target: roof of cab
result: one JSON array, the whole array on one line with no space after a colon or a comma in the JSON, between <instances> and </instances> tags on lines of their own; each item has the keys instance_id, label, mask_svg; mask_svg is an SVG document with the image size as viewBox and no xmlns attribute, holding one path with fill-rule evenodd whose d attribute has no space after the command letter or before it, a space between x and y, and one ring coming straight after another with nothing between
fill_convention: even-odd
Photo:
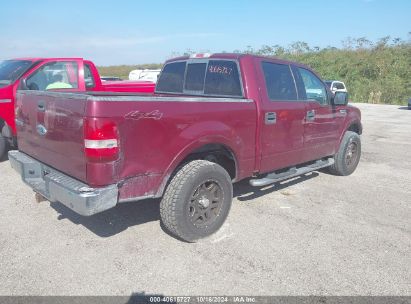
<instances>
[{"instance_id":1,"label":"roof of cab","mask_svg":"<svg viewBox=\"0 0 411 304\"><path fill-rule=\"evenodd\" d=\"M71 59L71 60L75 59L83 60L83 58L71 57L51 57L24 57L20 58L12 58L8 60L22 60L33 61L51 60L56 60L67 59L67 60Z\"/></svg>"},{"instance_id":2,"label":"roof of cab","mask_svg":"<svg viewBox=\"0 0 411 304\"><path fill-rule=\"evenodd\" d=\"M268 60L272 60L285 64L292 64L297 66L306 67L308 67L306 65L296 62L287 60L272 56L271 57L251 54L241 53L213 53L206 57L194 57L186 55L187 56L182 56L170 59L165 62L167 63L175 61L186 60L192 59L193 60L200 59L198 60L205 59L214 59L212 58L238 60L241 58L249 57L250 58L259 58Z\"/></svg>"}]
</instances>

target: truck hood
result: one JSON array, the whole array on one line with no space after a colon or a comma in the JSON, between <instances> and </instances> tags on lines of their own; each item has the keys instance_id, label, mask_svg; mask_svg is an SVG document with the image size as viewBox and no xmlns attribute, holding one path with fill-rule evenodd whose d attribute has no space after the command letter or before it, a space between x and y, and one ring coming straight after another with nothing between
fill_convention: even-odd
<instances>
[{"instance_id":1,"label":"truck hood","mask_svg":"<svg viewBox=\"0 0 411 304\"><path fill-rule=\"evenodd\" d=\"M2 86L2 84L0 84L0 100L7 99L12 99L13 94L13 87L12 85L8 85ZM0 102L1 104L1 100Z\"/></svg>"},{"instance_id":2,"label":"truck hood","mask_svg":"<svg viewBox=\"0 0 411 304\"><path fill-rule=\"evenodd\" d=\"M0 82L0 89L6 87L10 85L9 83L4 83Z\"/></svg>"}]
</instances>

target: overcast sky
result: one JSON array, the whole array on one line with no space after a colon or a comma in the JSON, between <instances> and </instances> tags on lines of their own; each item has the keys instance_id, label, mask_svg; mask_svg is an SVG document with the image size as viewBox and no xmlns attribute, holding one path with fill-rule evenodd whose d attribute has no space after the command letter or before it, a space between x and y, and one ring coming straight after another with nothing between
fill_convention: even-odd
<instances>
[{"instance_id":1,"label":"overcast sky","mask_svg":"<svg viewBox=\"0 0 411 304\"><path fill-rule=\"evenodd\" d=\"M122 0L98 1L75 0L65 1L37 1L15 0L1 2L0 19L0 59L19 57L81 57L93 60L100 65L155 63L160 63L175 53L181 53L188 49L213 52L243 50L249 45L257 49L265 44L270 45L287 45L296 41L304 41L313 46L341 46L341 41L348 37L366 37L372 41L387 35L407 39L411 28L411 0L356 0L338 1L316 0L305 1L301 0L271 1L222 0L184 1L175 0L131 1Z\"/></svg>"}]
</instances>

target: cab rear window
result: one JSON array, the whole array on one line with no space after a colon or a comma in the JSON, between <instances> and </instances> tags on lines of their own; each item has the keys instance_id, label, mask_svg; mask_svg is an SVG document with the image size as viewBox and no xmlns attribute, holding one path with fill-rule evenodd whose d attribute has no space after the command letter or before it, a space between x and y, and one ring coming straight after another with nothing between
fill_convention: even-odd
<instances>
[{"instance_id":1,"label":"cab rear window","mask_svg":"<svg viewBox=\"0 0 411 304\"><path fill-rule=\"evenodd\" d=\"M225 97L243 97L242 89L238 67L236 61L228 60L195 60L175 62L170 63L165 66L157 83L156 92L167 93L177 93L193 95L218 96Z\"/></svg>"},{"instance_id":2,"label":"cab rear window","mask_svg":"<svg viewBox=\"0 0 411 304\"><path fill-rule=\"evenodd\" d=\"M186 62L176 62L165 65L156 86L156 90L160 92L177 93L182 93L183 89L184 77L186 66Z\"/></svg>"}]
</instances>

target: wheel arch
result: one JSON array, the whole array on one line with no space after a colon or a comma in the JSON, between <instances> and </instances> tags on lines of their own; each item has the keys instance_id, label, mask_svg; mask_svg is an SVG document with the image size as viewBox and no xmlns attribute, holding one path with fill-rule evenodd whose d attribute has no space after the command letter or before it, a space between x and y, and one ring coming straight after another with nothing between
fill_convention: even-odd
<instances>
[{"instance_id":1,"label":"wheel arch","mask_svg":"<svg viewBox=\"0 0 411 304\"><path fill-rule=\"evenodd\" d=\"M348 125L348 128L344 131L352 131L358 134L359 135L363 134L362 133L362 124L358 121L354 121L352 122Z\"/></svg>"},{"instance_id":2,"label":"wheel arch","mask_svg":"<svg viewBox=\"0 0 411 304\"><path fill-rule=\"evenodd\" d=\"M162 181L157 192L156 197L161 197L163 194L167 186L178 169L188 162L195 160L208 160L216 163L222 166L229 174L233 182L238 178L239 166L238 158L230 145L222 139L205 142L206 141L200 140L193 143L188 146L176 156L162 177Z\"/></svg>"}]
</instances>

